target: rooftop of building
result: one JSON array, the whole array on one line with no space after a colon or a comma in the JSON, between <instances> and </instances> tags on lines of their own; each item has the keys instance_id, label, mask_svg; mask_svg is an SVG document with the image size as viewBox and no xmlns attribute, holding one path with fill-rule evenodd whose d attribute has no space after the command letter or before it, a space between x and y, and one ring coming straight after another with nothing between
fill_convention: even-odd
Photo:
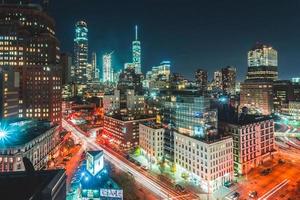
<instances>
[{"instance_id":1,"label":"rooftop of building","mask_svg":"<svg viewBox=\"0 0 300 200\"><path fill-rule=\"evenodd\" d=\"M140 120L153 119L151 118L155 119L155 116L151 115L127 115L115 114L113 115L106 115L106 117L108 117L122 121L131 121Z\"/></svg>"},{"instance_id":2,"label":"rooftop of building","mask_svg":"<svg viewBox=\"0 0 300 200\"><path fill-rule=\"evenodd\" d=\"M228 135L223 135L223 134L217 131L216 131L209 133L209 132L205 135L203 136L191 135L179 133L179 134L192 138L196 140L207 144L211 144L222 141L233 137Z\"/></svg>"},{"instance_id":3,"label":"rooftop of building","mask_svg":"<svg viewBox=\"0 0 300 200\"><path fill-rule=\"evenodd\" d=\"M239 113L233 108L228 106L227 107L223 107L223 108L218 110L218 118L220 122L223 122L236 125L245 125L260 122L268 120L272 120L273 118L272 116L262 115L252 114L248 114L247 109L248 108L242 108L245 110L240 113Z\"/></svg>"},{"instance_id":4,"label":"rooftop of building","mask_svg":"<svg viewBox=\"0 0 300 200\"><path fill-rule=\"evenodd\" d=\"M43 9L43 7L39 4L35 3L31 3L27 0L28 1L24 0L2 0L2 2L0 4L2 8L16 8L21 9L19 8L24 9L33 9L38 11L42 11Z\"/></svg>"},{"instance_id":5,"label":"rooftop of building","mask_svg":"<svg viewBox=\"0 0 300 200\"><path fill-rule=\"evenodd\" d=\"M6 148L13 147L25 144L30 141L56 126L49 121L43 120L36 120L24 118L19 118L17 119L13 119L1 120L0 123L0 148Z\"/></svg>"},{"instance_id":6,"label":"rooftop of building","mask_svg":"<svg viewBox=\"0 0 300 200\"><path fill-rule=\"evenodd\" d=\"M31 200L40 199L50 199L49 196L45 197L50 191L53 192L53 196L57 191L57 199L65 199L66 195L66 189L59 186L60 185L65 185L66 175L64 170L45 170L43 171L36 171L31 174L24 171L20 172L12 172L0 173L0 185L1 197L5 199L15 200L26 199L33 199Z\"/></svg>"},{"instance_id":7,"label":"rooftop of building","mask_svg":"<svg viewBox=\"0 0 300 200\"><path fill-rule=\"evenodd\" d=\"M153 129L159 129L163 128L162 124L158 123L157 123L154 121L149 121L141 123L142 124Z\"/></svg>"},{"instance_id":8,"label":"rooftop of building","mask_svg":"<svg viewBox=\"0 0 300 200\"><path fill-rule=\"evenodd\" d=\"M267 44L264 44L260 42L258 42L250 49L253 50L267 48L272 48L273 50L273 47Z\"/></svg>"},{"instance_id":9,"label":"rooftop of building","mask_svg":"<svg viewBox=\"0 0 300 200\"><path fill-rule=\"evenodd\" d=\"M257 85L268 84L272 84L273 86L274 81L272 79L264 78L257 78L255 79L246 79L243 83L242 81L241 85L251 85L249 84L253 85Z\"/></svg>"}]
</instances>

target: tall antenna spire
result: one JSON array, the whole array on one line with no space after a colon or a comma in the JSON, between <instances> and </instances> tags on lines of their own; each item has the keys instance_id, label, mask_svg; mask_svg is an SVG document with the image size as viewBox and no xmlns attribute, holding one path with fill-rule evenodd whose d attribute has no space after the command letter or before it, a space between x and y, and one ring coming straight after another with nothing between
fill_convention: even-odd
<instances>
[{"instance_id":1,"label":"tall antenna spire","mask_svg":"<svg viewBox=\"0 0 300 200\"><path fill-rule=\"evenodd\" d=\"M138 27L139 26L135 25L135 39L137 42L138 38Z\"/></svg>"}]
</instances>

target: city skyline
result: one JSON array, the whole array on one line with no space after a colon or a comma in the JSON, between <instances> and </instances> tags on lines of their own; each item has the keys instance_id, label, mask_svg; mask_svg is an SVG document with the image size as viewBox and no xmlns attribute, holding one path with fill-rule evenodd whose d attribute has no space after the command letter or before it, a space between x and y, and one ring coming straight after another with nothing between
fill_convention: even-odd
<instances>
[{"instance_id":1,"label":"city skyline","mask_svg":"<svg viewBox=\"0 0 300 200\"><path fill-rule=\"evenodd\" d=\"M296 200L300 195L300 134L300 77L298 59L298 17L293 15L299 5L295 3L276 3L255 1L241 3L236 0L220 3L215 0L197 2L190 0L144 0L126 2L113 0L104 3L94 0L84 4L79 0L56 2L52 0L1 0L0 8L0 199L81 200L90 199L139 200L176 199L180 200L221 199L235 200L252 199L264 200L271 199Z\"/></svg>"},{"instance_id":2,"label":"city skyline","mask_svg":"<svg viewBox=\"0 0 300 200\"><path fill-rule=\"evenodd\" d=\"M122 63L131 61L130 49L134 34L132 30L135 25L139 25L139 33L143 51L142 56L142 68L144 73L163 60L169 60L173 62L172 71L184 74L187 78L192 79L195 71L199 68L208 69L210 80L213 72L219 68L231 65L237 68L238 80L242 80L246 77L247 65L247 52L258 42L268 44L278 51L279 62L278 67L280 79L290 79L300 73L300 69L295 67L300 65L297 54L297 43L300 42L297 36L300 31L297 27L300 18L294 17L299 4L295 0L288 3L266 1L262 2L256 1L252 3L233 1L227 4L206 1L199 3L192 1L185 3L178 1L173 1L171 6L168 1L159 2L155 1L151 3L144 1L138 3L134 1L126 4L116 0L102 4L93 0L86 5L77 0L73 4L79 5L68 8L69 12L62 12L70 4L63 0L58 4L50 3L50 13L57 22L58 37L62 42L62 51L72 52L73 44L69 38L74 37L72 29L76 20L85 20L90 28L90 39L94 41L90 46L99 56L108 51L115 50L115 65L118 70L123 67ZM272 13L281 13L280 17ZM70 11L77 15L69 15ZM292 68L294 73L288 74ZM190 72L185 72L187 67ZM255 9L259 12L251 12Z\"/></svg>"}]
</instances>

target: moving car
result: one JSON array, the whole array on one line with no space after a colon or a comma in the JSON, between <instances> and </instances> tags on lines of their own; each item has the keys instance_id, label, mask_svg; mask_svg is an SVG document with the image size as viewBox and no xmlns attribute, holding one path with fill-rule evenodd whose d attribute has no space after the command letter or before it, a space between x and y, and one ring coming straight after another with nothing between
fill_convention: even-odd
<instances>
[{"instance_id":1,"label":"moving car","mask_svg":"<svg viewBox=\"0 0 300 200\"><path fill-rule=\"evenodd\" d=\"M232 200L239 200L240 196L241 195L237 192L235 192L231 195L230 195L229 199Z\"/></svg>"},{"instance_id":2,"label":"moving car","mask_svg":"<svg viewBox=\"0 0 300 200\"><path fill-rule=\"evenodd\" d=\"M180 191L181 192L185 192L185 188L179 184L176 184L175 186L176 190Z\"/></svg>"}]
</instances>

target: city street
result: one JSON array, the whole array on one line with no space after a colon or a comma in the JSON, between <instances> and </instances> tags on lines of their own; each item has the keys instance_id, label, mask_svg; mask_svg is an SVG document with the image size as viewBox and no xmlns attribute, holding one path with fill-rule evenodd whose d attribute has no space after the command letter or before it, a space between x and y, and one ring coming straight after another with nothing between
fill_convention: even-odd
<instances>
[{"instance_id":1,"label":"city street","mask_svg":"<svg viewBox=\"0 0 300 200\"><path fill-rule=\"evenodd\" d=\"M63 120L63 126L66 130L71 131L73 135L80 138L84 143L83 145L91 149L100 149L104 151L106 157L114 166L119 168L125 172L128 172L134 176L135 180L148 189L160 197L164 199L187 199L189 200L194 199L198 198L192 197L188 194L182 194L176 191L173 187L162 182L158 180L154 177L148 175L140 169L136 169L134 165L121 156L113 152L108 150L101 147L92 139L86 136L73 126L69 124L66 120Z\"/></svg>"},{"instance_id":2,"label":"city street","mask_svg":"<svg viewBox=\"0 0 300 200\"><path fill-rule=\"evenodd\" d=\"M295 154L291 154L288 152L282 152L276 156L272 162L268 162L261 166L255 169L252 169L249 174L241 179L235 188L235 190L241 194L241 199L249 199L248 195L252 191L257 191L258 196L259 197L255 199L261 200L265 199L274 200L284 200L282 199L291 200L295 200L300 198L294 195L295 191L300 189L295 186L299 183L300 179L298 175L300 172L300 159L295 159ZM261 171L267 168L271 168L272 172L266 176L261 175ZM279 159L284 159L285 163L281 164L277 163Z\"/></svg>"}]
</instances>

